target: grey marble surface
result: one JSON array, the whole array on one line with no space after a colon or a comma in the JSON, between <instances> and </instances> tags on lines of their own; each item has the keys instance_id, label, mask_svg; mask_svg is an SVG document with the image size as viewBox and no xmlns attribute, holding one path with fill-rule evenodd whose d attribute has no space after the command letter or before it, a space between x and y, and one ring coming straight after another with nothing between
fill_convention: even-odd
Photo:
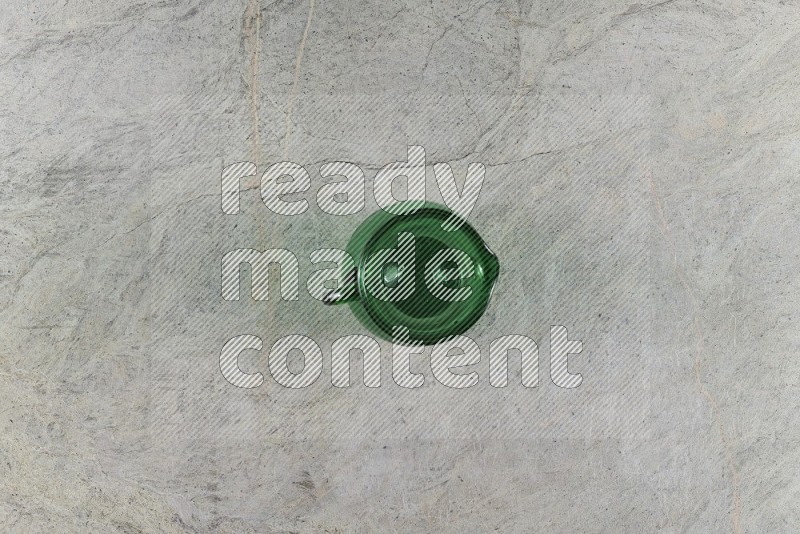
<instances>
[{"instance_id":1,"label":"grey marble surface","mask_svg":"<svg viewBox=\"0 0 800 534\"><path fill-rule=\"evenodd\" d=\"M0 151L0 530L15 532L491 532L796 532L800 523L800 441L799 419L800 221L800 4L791 1L407 2L220 0L137 1L7 0L0 7ZM483 350L477 387L455 391L436 383L421 357L415 364L427 379L419 390L404 390L391 382L389 344L384 343L383 386L330 387L330 344L341 335L366 332L345 307L323 307L303 290L314 248L341 247L375 205L371 181L382 165L404 159L410 144L424 145L428 164L448 162L461 181L470 162L486 164L486 182L470 220L499 256L503 271L489 310L469 333ZM220 258L238 248L290 248L301 260L301 296L297 302L225 302L220 296ZM240 215L224 215L220 208L220 177L225 164L252 160L260 171L282 159L303 164L312 177L308 212L295 217L274 216L259 200L258 177L244 181ZM305 334L321 344L326 360L321 381L304 390L282 389L267 374L267 350L279 336ZM517 370L504 390L489 387L486 360L490 341L504 334L526 334L540 344L540 384L535 390L521 387ZM314 201L323 162L355 162L365 171L367 208L356 216L332 217ZM266 374L264 386L247 390L228 385L218 367L224 341L241 334L258 335L266 350L242 354L241 367ZM581 387L564 391L550 382L548 332L551 324L564 324L585 350L570 359L570 369L583 375ZM430 166L427 173L429 198L440 200Z\"/></svg>"}]
</instances>

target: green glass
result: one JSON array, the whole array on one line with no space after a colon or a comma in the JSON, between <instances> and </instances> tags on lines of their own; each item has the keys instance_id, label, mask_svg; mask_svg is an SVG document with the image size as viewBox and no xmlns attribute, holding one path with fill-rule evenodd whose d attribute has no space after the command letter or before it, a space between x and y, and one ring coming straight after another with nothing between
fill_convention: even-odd
<instances>
[{"instance_id":1,"label":"green glass","mask_svg":"<svg viewBox=\"0 0 800 534\"><path fill-rule=\"evenodd\" d=\"M385 339L392 340L395 326L407 327L410 343L434 344L441 340L464 332L476 323L488 306L494 285L499 275L499 264L496 257L473 228L444 206L427 202L419 209L413 210L418 205L405 202L393 206L389 212L381 210L373 214L358 227L347 246L347 251L355 261L355 272L349 273L350 282L355 281L355 290L346 295L335 291L325 301L331 304L348 303L359 321L369 330ZM378 251L398 248L398 240L401 233L411 233L414 237L414 291L403 300L387 301L378 299L367 289L377 283L392 288L399 273L396 263L389 262L379 265L369 261ZM456 249L464 252L472 260L473 270L472 276L457 279L454 262L443 262L441 277L434 273L432 287L425 281L425 267L434 255L445 249ZM449 301L435 296L431 291L439 283L452 290L465 287L472 288L466 300ZM452 223L456 220L460 222L456 229L449 231L445 229L444 222Z\"/></svg>"}]
</instances>

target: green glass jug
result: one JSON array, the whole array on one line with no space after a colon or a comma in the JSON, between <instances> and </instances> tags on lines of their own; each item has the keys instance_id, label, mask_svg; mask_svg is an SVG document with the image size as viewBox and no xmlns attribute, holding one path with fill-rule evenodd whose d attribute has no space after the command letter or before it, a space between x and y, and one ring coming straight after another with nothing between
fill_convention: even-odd
<instances>
[{"instance_id":1,"label":"green glass jug","mask_svg":"<svg viewBox=\"0 0 800 534\"><path fill-rule=\"evenodd\" d=\"M476 323L488 306L494 285L499 275L499 264L496 256L469 224L446 207L429 202L411 202L407 201L374 213L357 228L346 249L354 260L354 269L343 277L348 280L341 289L330 293L324 301L329 304L348 303L358 320L370 331L386 339L404 344L431 344L466 331ZM399 340L394 336L401 331L407 336Z\"/></svg>"}]
</instances>

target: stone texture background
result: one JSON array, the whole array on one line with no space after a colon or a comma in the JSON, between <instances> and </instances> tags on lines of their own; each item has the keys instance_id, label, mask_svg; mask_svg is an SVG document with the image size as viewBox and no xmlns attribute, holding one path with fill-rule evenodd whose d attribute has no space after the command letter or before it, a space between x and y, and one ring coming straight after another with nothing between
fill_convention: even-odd
<instances>
[{"instance_id":1,"label":"stone texture background","mask_svg":"<svg viewBox=\"0 0 800 534\"><path fill-rule=\"evenodd\" d=\"M214 0L158 1L8 0L0 8L0 141L0 526L4 531L243 532L643 532L795 532L800 521L800 437L798 433L800 318L799 234L800 4L791 1L409 2ZM486 184L470 220L498 254L503 270L491 307L470 333L484 350L478 387L456 392L437 384L420 358L426 386L410 392L391 384L386 343L382 388L330 388L330 369L308 390L286 391L268 377L266 351L243 354L242 367L266 373L266 384L252 391L227 385L218 368L219 349L238 333L259 335L267 348L279 337L294 332L314 337L328 356L334 338L364 331L346 308L324 308L302 290L313 248L341 247L374 206L370 180L385 163L404 159L408 144L422 144L429 164L448 161L460 178L471 161L487 164ZM224 302L219 295L219 260L232 247L288 247L302 260L299 302ZM312 175L309 212L293 218L272 216L259 202L256 179L245 182L240 216L224 216L220 209L220 171L225 164L248 160L263 168L285 158L303 164ZM528 335L540 343L540 386L489 388L486 356L491 339L510 333ZM315 206L322 162L356 161L366 173L368 206L363 214L333 218ZM578 390L559 390L548 380L549 325L562 323L585 347L569 364L585 378ZM435 201L438 194L430 169L427 189Z\"/></svg>"}]
</instances>

